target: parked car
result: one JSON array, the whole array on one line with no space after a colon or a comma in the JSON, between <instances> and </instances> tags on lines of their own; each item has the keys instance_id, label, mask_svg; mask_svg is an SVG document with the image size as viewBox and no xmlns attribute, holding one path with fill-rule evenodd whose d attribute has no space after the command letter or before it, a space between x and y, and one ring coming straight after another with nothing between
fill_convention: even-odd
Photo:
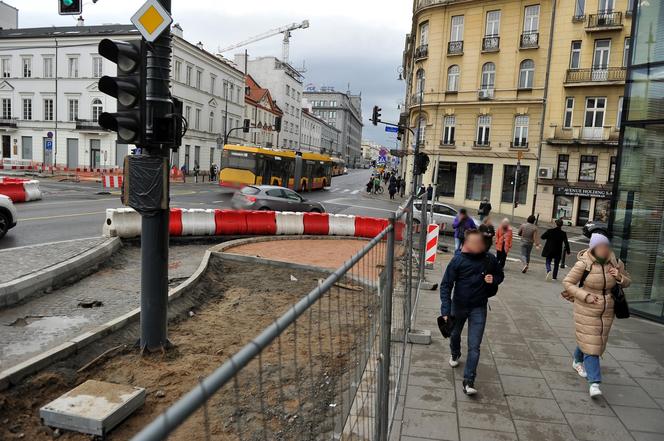
<instances>
[{"instance_id":1,"label":"parked car","mask_svg":"<svg viewBox=\"0 0 664 441\"><path fill-rule=\"evenodd\" d=\"M446 233L451 233L452 229L452 224L458 213L458 210L453 207L443 203L435 202L433 208L433 214L434 222L439 225L445 224L446 228L441 230L441 234ZM421 209L422 209L422 200L416 200L413 205L413 220L414 224L420 224L422 217ZM427 203L427 217L430 217L431 204ZM476 225L481 224L477 219L472 218Z\"/></svg>"},{"instance_id":2,"label":"parked car","mask_svg":"<svg viewBox=\"0 0 664 441\"><path fill-rule=\"evenodd\" d=\"M277 186L263 185L257 186L247 186L235 193L231 201L232 206L236 209L259 210L285 211L298 212L314 212L321 213L325 212L323 205L318 202L307 200L293 190Z\"/></svg>"},{"instance_id":3,"label":"parked car","mask_svg":"<svg viewBox=\"0 0 664 441\"><path fill-rule=\"evenodd\" d=\"M17 212L11 199L4 195L0 195L0 239L5 236L8 231L16 225L18 216L17 217Z\"/></svg>"},{"instance_id":4,"label":"parked car","mask_svg":"<svg viewBox=\"0 0 664 441\"><path fill-rule=\"evenodd\" d=\"M602 234L608 237L609 233L608 225L605 223L597 221L590 220L582 227L582 232L585 237L590 238L593 233L597 233Z\"/></svg>"}]
</instances>

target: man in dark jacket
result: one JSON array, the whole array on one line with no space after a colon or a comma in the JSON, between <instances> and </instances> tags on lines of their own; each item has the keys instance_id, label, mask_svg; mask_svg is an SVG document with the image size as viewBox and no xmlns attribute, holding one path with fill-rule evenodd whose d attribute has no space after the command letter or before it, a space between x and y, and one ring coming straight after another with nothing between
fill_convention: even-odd
<instances>
[{"instance_id":1,"label":"man in dark jacket","mask_svg":"<svg viewBox=\"0 0 664 441\"><path fill-rule=\"evenodd\" d=\"M433 199L433 188L431 184L430 183L427 187L426 191L427 193L427 199L428 201L432 201Z\"/></svg>"},{"instance_id":2,"label":"man in dark jacket","mask_svg":"<svg viewBox=\"0 0 664 441\"><path fill-rule=\"evenodd\" d=\"M503 282L504 274L495 257L485 251L485 244L482 234L476 230L466 231L466 235L461 253L455 255L448 265L440 286L441 314L444 319L449 320L452 316L455 324L451 331L450 342L451 356L449 360L450 367L458 367L461 354L461 335L465 322L468 321L468 353L464 371L463 392L469 395L477 393L474 384L480 353L480 349L487 317L487 306L489 297L495 294L499 284Z\"/></svg>"},{"instance_id":3,"label":"man in dark jacket","mask_svg":"<svg viewBox=\"0 0 664 441\"><path fill-rule=\"evenodd\" d=\"M546 265L546 280L557 280L557 277L564 246L564 251L568 256L570 253L570 248L566 232L562 230L563 223L562 219L558 219L555 221L556 227L549 229L542 234L541 238L546 241L542 251L542 256L546 258L545 267ZM554 265L552 272L551 264L553 260Z\"/></svg>"},{"instance_id":4,"label":"man in dark jacket","mask_svg":"<svg viewBox=\"0 0 664 441\"><path fill-rule=\"evenodd\" d=\"M482 221L487 217L488 217L492 209L492 207L488 199L485 196L479 206L478 212L480 220L481 221Z\"/></svg>"},{"instance_id":5,"label":"man in dark jacket","mask_svg":"<svg viewBox=\"0 0 664 441\"><path fill-rule=\"evenodd\" d=\"M455 252L459 252L463 243L465 239L465 233L467 230L476 229L477 227L473 219L469 217L465 208L460 209L458 214L455 218L452 226L454 230Z\"/></svg>"}]
</instances>

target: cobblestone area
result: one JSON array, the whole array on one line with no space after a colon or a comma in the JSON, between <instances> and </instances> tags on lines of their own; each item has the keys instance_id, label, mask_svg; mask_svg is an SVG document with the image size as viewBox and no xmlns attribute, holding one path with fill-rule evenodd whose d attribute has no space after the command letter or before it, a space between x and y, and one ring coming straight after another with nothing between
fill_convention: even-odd
<instances>
[{"instance_id":1,"label":"cobblestone area","mask_svg":"<svg viewBox=\"0 0 664 441\"><path fill-rule=\"evenodd\" d=\"M0 250L0 283L8 282L60 263L83 253L101 244L108 239L103 237L92 238L73 240L53 243Z\"/></svg>"},{"instance_id":2,"label":"cobblestone area","mask_svg":"<svg viewBox=\"0 0 664 441\"><path fill-rule=\"evenodd\" d=\"M69 339L94 328L139 306L140 302L140 248L133 245L126 245L97 272L70 286L55 290L49 294L31 300L26 303L0 311L0 370L13 366L43 351L58 345ZM210 244L197 244L193 245L171 245L169 256L169 276L172 286L178 284L194 272ZM103 305L89 308L84 308L78 304L88 304L97 300Z\"/></svg>"}]
</instances>

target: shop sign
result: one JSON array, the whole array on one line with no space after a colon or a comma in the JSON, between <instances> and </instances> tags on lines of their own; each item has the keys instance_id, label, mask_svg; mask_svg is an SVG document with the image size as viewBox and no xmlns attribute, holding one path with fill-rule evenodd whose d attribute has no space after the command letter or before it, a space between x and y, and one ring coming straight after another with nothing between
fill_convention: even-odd
<instances>
[{"instance_id":1,"label":"shop sign","mask_svg":"<svg viewBox=\"0 0 664 441\"><path fill-rule=\"evenodd\" d=\"M568 187L555 187L554 190L555 195L562 195L572 197L578 196L579 197L589 197L605 199L611 198L612 194L612 190L590 188Z\"/></svg>"}]
</instances>

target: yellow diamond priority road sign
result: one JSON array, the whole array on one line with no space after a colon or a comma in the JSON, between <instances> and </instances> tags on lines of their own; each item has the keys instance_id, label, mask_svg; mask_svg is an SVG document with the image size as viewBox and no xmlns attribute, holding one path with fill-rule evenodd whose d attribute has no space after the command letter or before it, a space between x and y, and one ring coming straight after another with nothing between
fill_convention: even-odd
<instances>
[{"instance_id":1,"label":"yellow diamond priority road sign","mask_svg":"<svg viewBox=\"0 0 664 441\"><path fill-rule=\"evenodd\" d=\"M134 15L131 19L131 21L140 32L146 41L153 42L172 22L172 18L170 15L157 0L148 0Z\"/></svg>"}]
</instances>

